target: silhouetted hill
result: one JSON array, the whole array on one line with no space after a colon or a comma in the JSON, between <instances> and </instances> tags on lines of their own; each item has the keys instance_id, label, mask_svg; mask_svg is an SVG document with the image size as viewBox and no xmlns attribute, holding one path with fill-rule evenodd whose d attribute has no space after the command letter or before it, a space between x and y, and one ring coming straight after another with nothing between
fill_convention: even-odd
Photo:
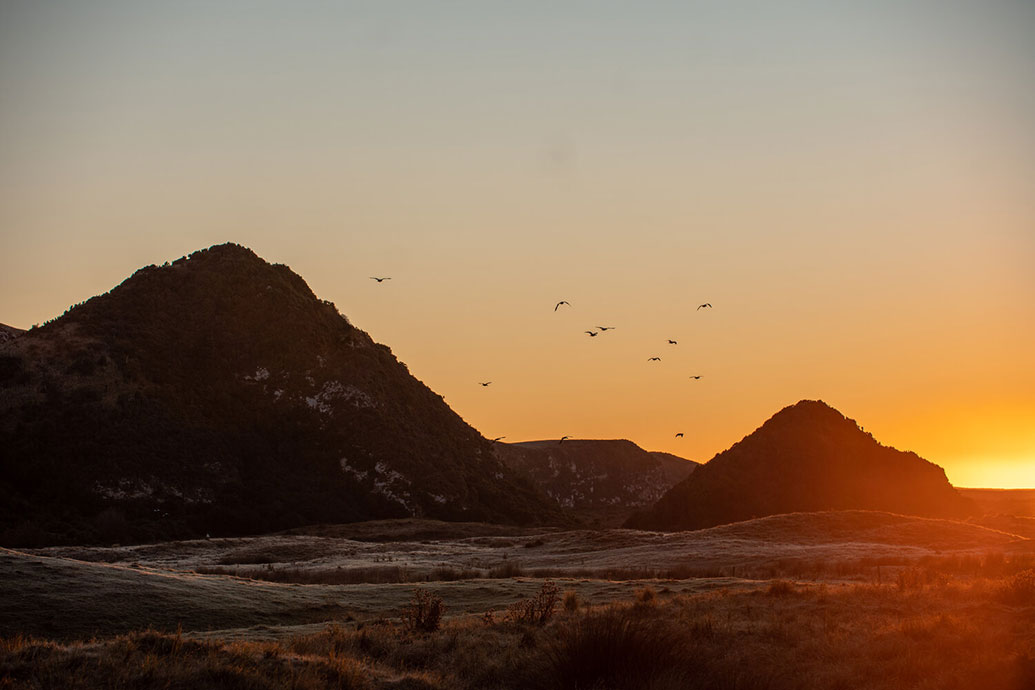
<instances>
[{"instance_id":1,"label":"silhouetted hill","mask_svg":"<svg viewBox=\"0 0 1035 690\"><path fill-rule=\"evenodd\" d=\"M1035 517L1035 489L996 489L958 488L959 493L974 502L979 514L994 514Z\"/></svg>"},{"instance_id":2,"label":"silhouetted hill","mask_svg":"<svg viewBox=\"0 0 1035 690\"><path fill-rule=\"evenodd\" d=\"M647 452L629 440L568 440L559 444L557 439L509 444L496 444L497 455L505 463L527 476L544 492L561 506L574 509L627 508L650 505L674 485L687 477L698 464L670 454Z\"/></svg>"},{"instance_id":3,"label":"silhouetted hill","mask_svg":"<svg viewBox=\"0 0 1035 690\"><path fill-rule=\"evenodd\" d=\"M950 485L942 468L911 453L883 446L851 420L821 401L802 401L778 412L756 431L697 469L690 477L672 488L652 508L629 519L625 526L642 529L665 530L697 529L770 515L795 512L854 509L878 510L904 514L940 517L960 517L970 513L971 505Z\"/></svg>"},{"instance_id":4,"label":"silhouetted hill","mask_svg":"<svg viewBox=\"0 0 1035 690\"><path fill-rule=\"evenodd\" d=\"M4 449L0 484L0 543L64 540L134 540L206 534L253 533L312 523L417 516L442 519L525 523L556 519L560 512L527 481L496 460L491 445L396 360L391 351L348 322L331 303L317 299L302 278L283 265L270 265L246 248L227 243L166 265L144 267L111 291L70 309L65 315L0 346L0 448Z\"/></svg>"}]
</instances>

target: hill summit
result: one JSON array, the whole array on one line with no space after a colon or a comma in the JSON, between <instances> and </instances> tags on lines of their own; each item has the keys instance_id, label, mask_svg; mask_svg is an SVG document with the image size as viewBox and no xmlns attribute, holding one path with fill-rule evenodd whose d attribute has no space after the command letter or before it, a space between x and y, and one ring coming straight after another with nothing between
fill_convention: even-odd
<instances>
[{"instance_id":1,"label":"hill summit","mask_svg":"<svg viewBox=\"0 0 1035 690\"><path fill-rule=\"evenodd\" d=\"M311 523L414 516L454 520L534 522L558 517L558 508L496 458L490 445L390 353L340 314L332 303L316 298L303 279L284 266L269 264L242 246L224 243L167 264L142 268L110 292L75 306L59 318L0 344L0 522L0 543L142 539L259 532Z\"/></svg>"},{"instance_id":2,"label":"hill summit","mask_svg":"<svg viewBox=\"0 0 1035 690\"><path fill-rule=\"evenodd\" d=\"M859 425L822 401L803 400L778 412L753 433L698 468L689 477L669 490L652 508L629 519L627 527L657 530L697 529L782 513L831 510L862 509L938 517L960 517L968 513L971 505L949 483L942 468L911 453L881 445Z\"/></svg>"}]
</instances>

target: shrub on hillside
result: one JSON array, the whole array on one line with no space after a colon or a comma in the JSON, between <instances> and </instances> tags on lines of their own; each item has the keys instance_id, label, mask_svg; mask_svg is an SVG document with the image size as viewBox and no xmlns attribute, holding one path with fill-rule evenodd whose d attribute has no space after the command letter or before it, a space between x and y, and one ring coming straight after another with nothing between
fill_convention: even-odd
<instances>
[{"instance_id":1,"label":"shrub on hillside","mask_svg":"<svg viewBox=\"0 0 1035 690\"><path fill-rule=\"evenodd\" d=\"M639 608L653 608L657 603L657 593L651 586L647 585L636 591L636 606Z\"/></svg>"},{"instance_id":2,"label":"shrub on hillside","mask_svg":"<svg viewBox=\"0 0 1035 690\"><path fill-rule=\"evenodd\" d=\"M403 618L408 629L423 632L433 632L439 629L445 608L441 598L433 595L425 589L417 587L414 591L410 605L404 613Z\"/></svg>"},{"instance_id":3,"label":"shrub on hillside","mask_svg":"<svg viewBox=\"0 0 1035 690\"><path fill-rule=\"evenodd\" d=\"M1035 570L1026 570L1018 573L1007 579L1003 585L1001 591L1001 596L1006 602L1022 605L1035 605Z\"/></svg>"},{"instance_id":4,"label":"shrub on hillside","mask_svg":"<svg viewBox=\"0 0 1035 690\"><path fill-rule=\"evenodd\" d=\"M567 590L562 597L562 604L566 612L573 614L577 612L581 605L581 600L577 592L573 590Z\"/></svg>"},{"instance_id":5,"label":"shrub on hillside","mask_svg":"<svg viewBox=\"0 0 1035 690\"><path fill-rule=\"evenodd\" d=\"M556 605L559 598L559 589L553 581L547 581L542 586L539 592L532 597L514 603L508 609L508 617L511 621L539 625L545 625L553 616Z\"/></svg>"},{"instance_id":6,"label":"shrub on hillside","mask_svg":"<svg viewBox=\"0 0 1035 690\"><path fill-rule=\"evenodd\" d=\"M795 593L796 591L795 586L791 582L784 580L773 580L765 592L770 596L787 596Z\"/></svg>"},{"instance_id":7,"label":"shrub on hillside","mask_svg":"<svg viewBox=\"0 0 1035 690\"><path fill-rule=\"evenodd\" d=\"M682 651L683 640L678 630L666 620L632 615L628 610L612 609L583 616L558 629L557 638L545 653L549 687L564 688L584 688L607 687L616 690L648 688L683 687L689 678L688 661Z\"/></svg>"}]
</instances>

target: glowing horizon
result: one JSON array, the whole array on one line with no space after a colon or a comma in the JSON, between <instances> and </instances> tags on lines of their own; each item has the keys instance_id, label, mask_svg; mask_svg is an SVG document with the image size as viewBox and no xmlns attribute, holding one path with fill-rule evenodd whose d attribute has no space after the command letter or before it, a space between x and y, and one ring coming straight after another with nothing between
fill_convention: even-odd
<instances>
[{"instance_id":1,"label":"glowing horizon","mask_svg":"<svg viewBox=\"0 0 1035 690\"><path fill-rule=\"evenodd\" d=\"M837 7L816 1L682 4L533 6L312 4L144 3L104 0L96 3L10 2L0 13L0 279L0 322L26 328L111 288L138 268L228 240L244 244L269 261L288 265L359 327L387 346L474 427L490 438L628 438L642 447L705 462L799 399L823 399L888 444L941 465L955 485L1035 488L1035 271L1035 105L1028 82L1035 66L1035 7L1004 0L978 4L926 0ZM599 324L618 327L594 339L582 332ZM379 286L368 275L393 276Z\"/></svg>"}]
</instances>

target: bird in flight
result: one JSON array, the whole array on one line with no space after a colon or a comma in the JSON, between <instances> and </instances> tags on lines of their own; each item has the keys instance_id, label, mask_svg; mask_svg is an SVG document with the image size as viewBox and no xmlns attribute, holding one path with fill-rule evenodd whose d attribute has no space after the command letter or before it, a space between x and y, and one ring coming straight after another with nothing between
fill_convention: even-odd
<instances>
[{"instance_id":1,"label":"bird in flight","mask_svg":"<svg viewBox=\"0 0 1035 690\"><path fill-rule=\"evenodd\" d=\"M376 277L372 276L369 278L376 281L379 283L381 283L386 280L390 280L392 278L388 277Z\"/></svg>"},{"instance_id":2,"label":"bird in flight","mask_svg":"<svg viewBox=\"0 0 1035 690\"><path fill-rule=\"evenodd\" d=\"M486 387L490 385L492 382L490 381L488 382L479 382L479 385L483 386L481 387Z\"/></svg>"},{"instance_id":3,"label":"bird in flight","mask_svg":"<svg viewBox=\"0 0 1035 690\"><path fill-rule=\"evenodd\" d=\"M702 376L700 375L691 375L689 378L691 379L698 380L702 378Z\"/></svg>"},{"instance_id":4,"label":"bird in flight","mask_svg":"<svg viewBox=\"0 0 1035 690\"><path fill-rule=\"evenodd\" d=\"M595 337L599 335L601 333L590 331L583 331L591 337Z\"/></svg>"},{"instance_id":5,"label":"bird in flight","mask_svg":"<svg viewBox=\"0 0 1035 690\"><path fill-rule=\"evenodd\" d=\"M560 438L559 443L559 444L570 438L570 436L564 436Z\"/></svg>"},{"instance_id":6,"label":"bird in flight","mask_svg":"<svg viewBox=\"0 0 1035 690\"><path fill-rule=\"evenodd\" d=\"M614 327L597 326L597 327L601 332L609 330L616 328Z\"/></svg>"},{"instance_id":7,"label":"bird in flight","mask_svg":"<svg viewBox=\"0 0 1035 690\"><path fill-rule=\"evenodd\" d=\"M699 310L702 308L712 308L712 305L709 303L705 303L700 305L696 309Z\"/></svg>"},{"instance_id":8,"label":"bird in flight","mask_svg":"<svg viewBox=\"0 0 1035 690\"><path fill-rule=\"evenodd\" d=\"M656 356L652 357L651 357L646 361L661 361L661 358Z\"/></svg>"},{"instance_id":9,"label":"bird in flight","mask_svg":"<svg viewBox=\"0 0 1035 690\"><path fill-rule=\"evenodd\" d=\"M670 339L668 339L667 342L672 345L676 345L678 344L677 341Z\"/></svg>"},{"instance_id":10,"label":"bird in flight","mask_svg":"<svg viewBox=\"0 0 1035 690\"><path fill-rule=\"evenodd\" d=\"M503 436L499 436L501 437L497 437L491 440L492 443L496 443L501 440L507 437Z\"/></svg>"},{"instance_id":11,"label":"bird in flight","mask_svg":"<svg viewBox=\"0 0 1035 690\"><path fill-rule=\"evenodd\" d=\"M569 302L563 300L558 302L555 306L554 311L556 312L561 305L566 305L570 307L571 306Z\"/></svg>"},{"instance_id":12,"label":"bird in flight","mask_svg":"<svg viewBox=\"0 0 1035 690\"><path fill-rule=\"evenodd\" d=\"M676 438L683 438L684 436L685 435L681 432L677 433L675 435Z\"/></svg>"}]
</instances>

